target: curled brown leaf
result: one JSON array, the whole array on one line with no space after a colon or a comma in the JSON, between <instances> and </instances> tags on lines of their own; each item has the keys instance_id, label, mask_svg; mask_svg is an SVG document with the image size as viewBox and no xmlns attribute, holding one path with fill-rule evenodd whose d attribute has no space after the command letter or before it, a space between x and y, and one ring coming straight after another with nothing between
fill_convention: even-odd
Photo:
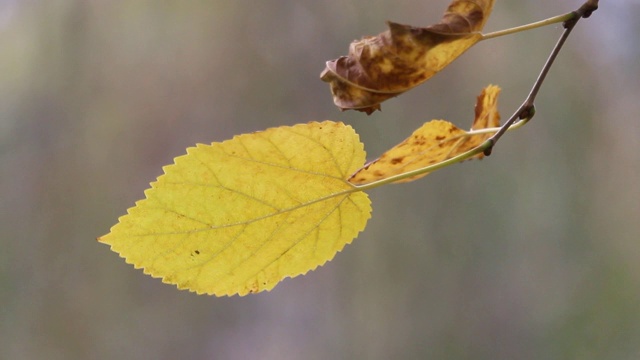
<instances>
[{"instance_id":1,"label":"curled brown leaf","mask_svg":"<svg viewBox=\"0 0 640 360\"><path fill-rule=\"evenodd\" d=\"M344 110L353 109L365 112L369 114L380 109L380 103L398 95L424 82L447 65L482 38L481 31L492 9L494 0L453 0L439 23L423 28L388 22L389 30L375 36L368 36L351 43L348 55L327 62L325 70L321 74L321 79L329 83L335 105Z\"/></svg>"},{"instance_id":2,"label":"curled brown leaf","mask_svg":"<svg viewBox=\"0 0 640 360\"><path fill-rule=\"evenodd\" d=\"M363 185L440 163L470 150L480 145L491 136L492 132L480 133L472 133L462 130L446 120L433 120L426 123L405 140L384 153L377 159L369 163L354 173L348 181L355 185ZM488 85L477 98L475 109L475 116L471 130L478 130L498 127L500 118L497 108L497 102L500 88L493 85ZM428 174L424 173L397 181L397 183L413 181ZM485 156L480 152L469 159L480 159Z\"/></svg>"}]
</instances>

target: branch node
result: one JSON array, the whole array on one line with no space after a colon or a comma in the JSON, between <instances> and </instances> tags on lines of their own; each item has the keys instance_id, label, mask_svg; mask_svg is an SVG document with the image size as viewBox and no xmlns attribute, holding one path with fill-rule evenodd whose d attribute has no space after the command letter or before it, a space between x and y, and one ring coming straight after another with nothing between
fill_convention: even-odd
<instances>
[{"instance_id":1,"label":"branch node","mask_svg":"<svg viewBox=\"0 0 640 360\"><path fill-rule=\"evenodd\" d=\"M587 0L577 11L577 12L581 17L586 18L590 17L593 12L598 9L598 0Z\"/></svg>"},{"instance_id":2,"label":"branch node","mask_svg":"<svg viewBox=\"0 0 640 360\"><path fill-rule=\"evenodd\" d=\"M495 141L491 138L487 140L488 141L484 144L488 143L487 147L486 148L483 152L484 156L490 156L495 143Z\"/></svg>"},{"instance_id":3,"label":"branch node","mask_svg":"<svg viewBox=\"0 0 640 360\"><path fill-rule=\"evenodd\" d=\"M518 116L518 118L522 120L525 119L531 119L535 114L535 106L534 104L530 104L523 107Z\"/></svg>"}]
</instances>

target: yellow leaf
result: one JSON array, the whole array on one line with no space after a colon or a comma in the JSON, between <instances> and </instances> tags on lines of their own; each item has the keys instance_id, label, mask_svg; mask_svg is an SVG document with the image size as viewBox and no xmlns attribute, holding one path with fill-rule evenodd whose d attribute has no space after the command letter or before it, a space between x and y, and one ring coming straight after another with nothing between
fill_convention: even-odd
<instances>
[{"instance_id":1,"label":"yellow leaf","mask_svg":"<svg viewBox=\"0 0 640 360\"><path fill-rule=\"evenodd\" d=\"M365 156L363 146L354 130L345 124L327 121L270 129L260 132L238 136L228 141L189 148L186 154L175 159L175 164L164 167L165 173L145 191L146 199L137 202L100 241L106 244L137 268L164 281L195 292L219 295L248 294L272 289L282 279L306 273L329 260L364 229L371 210L369 198L347 181L348 176L362 166Z\"/></svg>"},{"instance_id":2,"label":"yellow leaf","mask_svg":"<svg viewBox=\"0 0 640 360\"><path fill-rule=\"evenodd\" d=\"M343 110L353 109L369 113L380 109L380 103L398 95L422 83L444 68L469 48L482 39L481 31L492 9L494 0L454 0L449 6L440 23L424 28L388 22L389 30L374 37L370 36L354 42L350 45L348 56L344 56L326 63L326 67L321 76L322 80L329 83L335 104Z\"/></svg>"},{"instance_id":3,"label":"yellow leaf","mask_svg":"<svg viewBox=\"0 0 640 360\"><path fill-rule=\"evenodd\" d=\"M493 134L491 133L477 134L473 135L444 120L433 120L426 123L401 143L386 152L379 158L366 165L351 176L349 181L357 186L367 184L445 161L470 150L480 145ZM500 116L497 109L498 95L500 91L499 87L490 85L478 96L475 111L475 118L471 130L477 130L499 126ZM396 183L413 181L428 174L423 174L403 179ZM484 154L480 153L471 158L482 158Z\"/></svg>"}]
</instances>

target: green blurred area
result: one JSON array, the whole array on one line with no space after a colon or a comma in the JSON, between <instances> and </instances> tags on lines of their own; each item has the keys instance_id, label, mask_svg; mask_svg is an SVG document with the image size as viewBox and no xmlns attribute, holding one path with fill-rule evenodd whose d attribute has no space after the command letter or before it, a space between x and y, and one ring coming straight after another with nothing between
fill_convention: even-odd
<instances>
[{"instance_id":1,"label":"green blurred area","mask_svg":"<svg viewBox=\"0 0 640 360\"><path fill-rule=\"evenodd\" d=\"M179 291L136 270L94 239L107 232L171 161L195 143L206 143L269 127L325 119L341 120L356 127L371 159L400 141L426 120L443 117L467 128L472 119L475 96L490 82L503 87L500 108L505 119L522 102L561 30L559 25L480 43L429 82L387 103L375 115L338 111L331 102L328 86L317 78L326 61L345 54L351 40L383 31L385 19L424 26L437 21L448 1L306 0L178 2L140 1L0 1L0 359L637 359L640 355L640 163L640 47L634 34L640 33L640 2L606 0L592 17L579 23L541 90L535 120L517 132L507 134L488 159L449 167L415 183L386 186L371 192L374 212L366 230L329 264L300 278L286 280L271 292L247 297L215 298ZM486 30L493 31L571 11L581 2L531 1L498 1Z\"/></svg>"}]
</instances>

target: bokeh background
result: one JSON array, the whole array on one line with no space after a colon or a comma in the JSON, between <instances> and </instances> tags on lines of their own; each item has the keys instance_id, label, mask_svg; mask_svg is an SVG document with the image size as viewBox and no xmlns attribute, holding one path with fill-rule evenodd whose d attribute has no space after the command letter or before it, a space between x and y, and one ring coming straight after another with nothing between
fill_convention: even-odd
<instances>
[{"instance_id":1,"label":"bokeh background","mask_svg":"<svg viewBox=\"0 0 640 360\"><path fill-rule=\"evenodd\" d=\"M216 298L180 291L131 267L94 238L106 233L171 161L192 144L226 140L236 134L313 120L332 119L354 125L372 159L432 118L446 118L465 128L469 126L477 93L490 82L503 87L500 105L504 119L520 105L562 29L559 25L480 43L427 83L383 105L383 111L370 115L338 111L332 104L328 86L317 79L326 61L345 54L351 40L383 31L385 19L422 26L437 22L449 0L272 0L162 1L0 0L0 359L636 359L640 357L640 47L640 0L606 0L592 17L579 23L541 90L535 119L519 131L507 134L489 159L453 166L410 184L385 186L370 192L375 210L366 230L333 261L306 276L284 281L271 292L247 297ZM498 1L485 30L496 31L577 9L581 1Z\"/></svg>"}]
</instances>

